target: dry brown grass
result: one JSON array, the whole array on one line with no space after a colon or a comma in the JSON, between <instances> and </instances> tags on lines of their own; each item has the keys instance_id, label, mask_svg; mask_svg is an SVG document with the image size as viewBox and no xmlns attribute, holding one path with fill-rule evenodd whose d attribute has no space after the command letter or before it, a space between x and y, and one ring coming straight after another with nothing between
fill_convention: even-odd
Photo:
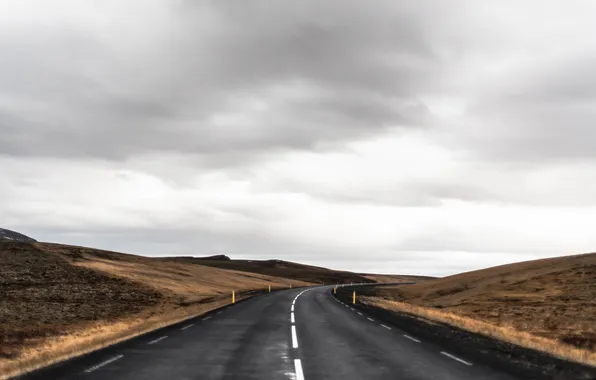
<instances>
[{"instance_id":1,"label":"dry brown grass","mask_svg":"<svg viewBox=\"0 0 596 380\"><path fill-rule=\"evenodd\" d=\"M74 266L92 269L96 271L131 280L135 283L148 285L157 290L171 301L184 306L224 294L229 295L232 291L264 289L270 285L274 288L289 287L290 284L294 286L304 286L311 283L290 279L226 269L215 268L202 265L200 261L194 261L175 259L152 258L114 252L103 251L89 248L45 243L37 243L43 252L57 254L69 261Z\"/></svg>"},{"instance_id":2,"label":"dry brown grass","mask_svg":"<svg viewBox=\"0 0 596 380\"><path fill-rule=\"evenodd\" d=\"M12 376L111 344L202 313L230 302L232 291L265 290L270 284L273 289L307 285L305 282L270 276L205 267L197 264L168 260L163 260L78 247L41 243L11 243L0 243L0 333L0 375Z\"/></svg>"},{"instance_id":3,"label":"dry brown grass","mask_svg":"<svg viewBox=\"0 0 596 380\"><path fill-rule=\"evenodd\" d=\"M505 265L405 286L379 289L377 296L392 301L400 301L392 307L422 307L414 310L439 318L446 318L461 327L477 325L482 327L474 330L485 330L497 335L501 339L540 349L565 357L590 361L594 364L594 355L596 351L596 254L586 254Z\"/></svg>"},{"instance_id":4,"label":"dry brown grass","mask_svg":"<svg viewBox=\"0 0 596 380\"><path fill-rule=\"evenodd\" d=\"M586 349L577 348L571 345L563 344L559 340L550 339L534 335L524 331L519 331L516 327L504 325L499 326L494 324L440 310L418 306L407 303L388 300L375 297L362 297L361 302L378 307L399 312L403 312L424 318L428 320L443 323L511 343L524 347L537 350L548 353L560 358L590 365L596 365L596 352Z\"/></svg>"},{"instance_id":5,"label":"dry brown grass","mask_svg":"<svg viewBox=\"0 0 596 380\"><path fill-rule=\"evenodd\" d=\"M6 379L24 373L102 348L137 336L171 324L177 323L196 316L200 315L229 303L227 298L200 305L196 305L190 308L162 314L147 315L143 313L142 316L124 318L123 320L111 323L101 322L90 323L87 327L73 330L66 334L47 337L34 346L23 349L18 356L12 360L0 361L0 379ZM246 297L240 296L238 301Z\"/></svg>"}]
</instances>

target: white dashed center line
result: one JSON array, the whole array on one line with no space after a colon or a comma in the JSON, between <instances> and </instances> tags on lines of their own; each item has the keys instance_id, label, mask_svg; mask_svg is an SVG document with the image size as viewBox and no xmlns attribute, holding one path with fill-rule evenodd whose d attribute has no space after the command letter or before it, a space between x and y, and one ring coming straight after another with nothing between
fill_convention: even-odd
<instances>
[{"instance_id":1,"label":"white dashed center line","mask_svg":"<svg viewBox=\"0 0 596 380\"><path fill-rule=\"evenodd\" d=\"M446 352L443 351L440 353L450 358L463 364L468 366L472 366L473 364L457 357Z\"/></svg>"},{"instance_id":2,"label":"white dashed center line","mask_svg":"<svg viewBox=\"0 0 596 380\"><path fill-rule=\"evenodd\" d=\"M92 372L113 362L122 358L124 356L122 355L118 355L94 366L87 369L85 372L88 373Z\"/></svg>"},{"instance_id":3,"label":"white dashed center line","mask_svg":"<svg viewBox=\"0 0 596 380\"><path fill-rule=\"evenodd\" d=\"M202 320L204 321L208 320L212 318L211 316L207 317Z\"/></svg>"},{"instance_id":4,"label":"white dashed center line","mask_svg":"<svg viewBox=\"0 0 596 380\"><path fill-rule=\"evenodd\" d=\"M374 319L373 319L369 317L367 317L368 320L372 322L374 322Z\"/></svg>"},{"instance_id":5,"label":"white dashed center line","mask_svg":"<svg viewBox=\"0 0 596 380\"><path fill-rule=\"evenodd\" d=\"M421 343L421 341L408 335L406 335L404 334L403 336L408 339L418 343Z\"/></svg>"},{"instance_id":6,"label":"white dashed center line","mask_svg":"<svg viewBox=\"0 0 596 380\"><path fill-rule=\"evenodd\" d=\"M167 336L163 336L147 343L148 345L152 345L157 343L169 337Z\"/></svg>"},{"instance_id":7,"label":"white dashed center line","mask_svg":"<svg viewBox=\"0 0 596 380\"><path fill-rule=\"evenodd\" d=\"M391 327L389 327L383 324L381 324L381 326L389 330L391 330Z\"/></svg>"},{"instance_id":8,"label":"white dashed center line","mask_svg":"<svg viewBox=\"0 0 596 380\"><path fill-rule=\"evenodd\" d=\"M302 367L300 359L295 359L295 364L296 380L304 380L304 376Z\"/></svg>"},{"instance_id":9,"label":"white dashed center line","mask_svg":"<svg viewBox=\"0 0 596 380\"><path fill-rule=\"evenodd\" d=\"M357 312L358 314L362 316L363 314L361 312Z\"/></svg>"},{"instance_id":10,"label":"white dashed center line","mask_svg":"<svg viewBox=\"0 0 596 380\"><path fill-rule=\"evenodd\" d=\"M299 348L297 334L295 323L295 304L297 300L301 295L307 291L312 289L306 289L299 293L294 299L291 306L291 327L292 345L294 349ZM299 359L294 359L295 367L295 380L304 380L304 375L302 367L301 360Z\"/></svg>"},{"instance_id":11,"label":"white dashed center line","mask_svg":"<svg viewBox=\"0 0 596 380\"><path fill-rule=\"evenodd\" d=\"M293 324L291 328L292 340L293 348L298 348L298 341L297 337L296 328Z\"/></svg>"},{"instance_id":12,"label":"white dashed center line","mask_svg":"<svg viewBox=\"0 0 596 380\"><path fill-rule=\"evenodd\" d=\"M189 324L191 325L188 325L184 327L181 328L181 331L183 331L195 325L193 324Z\"/></svg>"}]
</instances>

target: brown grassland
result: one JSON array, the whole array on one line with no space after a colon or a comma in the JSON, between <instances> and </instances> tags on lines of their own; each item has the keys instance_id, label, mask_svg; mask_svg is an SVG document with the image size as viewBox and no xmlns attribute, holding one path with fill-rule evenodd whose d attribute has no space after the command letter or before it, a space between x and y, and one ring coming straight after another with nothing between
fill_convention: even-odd
<instances>
[{"instance_id":1,"label":"brown grassland","mask_svg":"<svg viewBox=\"0 0 596 380\"><path fill-rule=\"evenodd\" d=\"M0 378L12 376L112 344L166 325L180 321L230 303L232 290L238 292L238 299L248 296L247 291L266 290L270 284L273 289L310 285L310 282L239 271L202 266L197 263L174 259L158 259L78 247L44 243L28 243L0 242Z\"/></svg>"},{"instance_id":2,"label":"brown grassland","mask_svg":"<svg viewBox=\"0 0 596 380\"><path fill-rule=\"evenodd\" d=\"M405 286L378 288L375 297L364 298L363 302L394 310L416 315L427 319L445 323L523 346L551 353L559 357L596 366L596 253L517 263L485 269Z\"/></svg>"}]
</instances>

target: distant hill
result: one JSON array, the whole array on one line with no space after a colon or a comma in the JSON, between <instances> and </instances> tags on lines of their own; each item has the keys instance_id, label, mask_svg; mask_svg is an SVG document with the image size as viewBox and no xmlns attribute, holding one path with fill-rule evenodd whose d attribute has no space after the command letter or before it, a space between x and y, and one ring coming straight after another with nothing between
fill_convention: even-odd
<instances>
[{"instance_id":1,"label":"distant hill","mask_svg":"<svg viewBox=\"0 0 596 380\"><path fill-rule=\"evenodd\" d=\"M17 232L6 229L0 228L0 241L6 240L10 241L27 242L36 242L36 240L24 235Z\"/></svg>"},{"instance_id":2,"label":"distant hill","mask_svg":"<svg viewBox=\"0 0 596 380\"><path fill-rule=\"evenodd\" d=\"M360 274L346 271L342 271L302 264L275 259L269 260L217 260L206 258L187 258L185 262L190 262L193 260L200 265L230 270L255 273L264 275L275 276L313 283L322 284L349 283L374 283L379 281L379 279L372 279ZM172 260L172 258L164 258L164 260ZM387 276L378 275L379 278ZM392 282L387 280L381 282ZM178 257L173 260L180 260Z\"/></svg>"},{"instance_id":3,"label":"distant hill","mask_svg":"<svg viewBox=\"0 0 596 380\"><path fill-rule=\"evenodd\" d=\"M167 258L174 259L183 261L186 260L190 261L197 260L204 260L223 261L227 261L232 259L228 256L224 255L214 255L212 256L201 257L183 256L173 257L169 257Z\"/></svg>"}]
</instances>

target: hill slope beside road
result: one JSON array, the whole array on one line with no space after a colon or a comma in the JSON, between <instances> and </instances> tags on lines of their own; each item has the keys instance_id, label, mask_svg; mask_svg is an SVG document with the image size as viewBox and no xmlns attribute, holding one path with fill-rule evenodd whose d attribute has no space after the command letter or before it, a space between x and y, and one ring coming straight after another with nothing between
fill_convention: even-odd
<instances>
[{"instance_id":1,"label":"hill slope beside road","mask_svg":"<svg viewBox=\"0 0 596 380\"><path fill-rule=\"evenodd\" d=\"M596 254L586 254L510 264L400 287L379 288L368 302L390 309L421 315L425 317L484 333L490 330L493 336L524 346L539 349L572 359L596 364Z\"/></svg>"},{"instance_id":2,"label":"hill slope beside road","mask_svg":"<svg viewBox=\"0 0 596 380\"><path fill-rule=\"evenodd\" d=\"M230 303L232 291L236 291L238 300L258 291L265 291L270 285L273 289L308 285L308 282L210 267L173 260L164 260L79 247L42 243L25 243L3 240L0 244L0 354L0 377L31 369L91 350Z\"/></svg>"}]
</instances>

